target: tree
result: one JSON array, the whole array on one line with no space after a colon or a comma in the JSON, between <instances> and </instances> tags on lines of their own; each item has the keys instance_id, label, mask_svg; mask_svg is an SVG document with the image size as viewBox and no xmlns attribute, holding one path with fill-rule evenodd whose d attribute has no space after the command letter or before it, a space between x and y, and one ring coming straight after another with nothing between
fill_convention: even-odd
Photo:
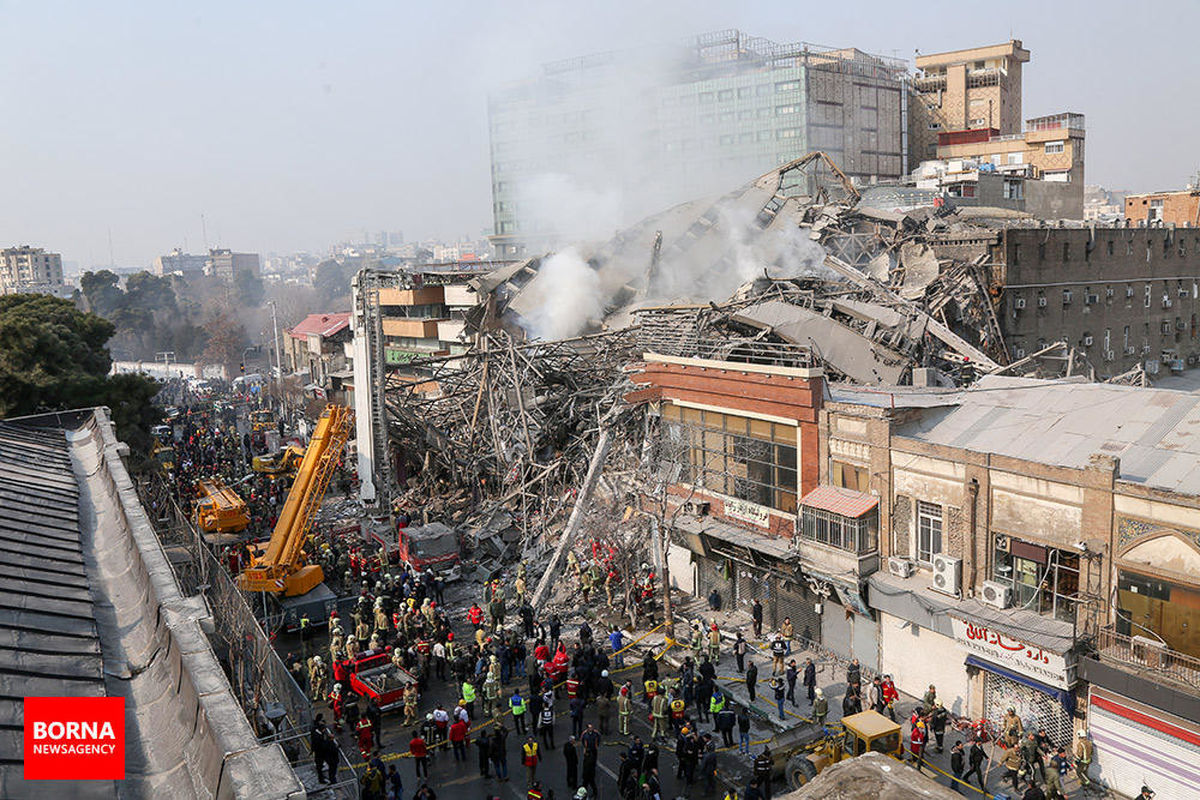
<instances>
[{"instance_id":1,"label":"tree","mask_svg":"<svg viewBox=\"0 0 1200 800\"><path fill-rule=\"evenodd\" d=\"M253 272L248 270L244 270L237 273L234 280L234 284L240 304L247 307L256 308L262 305L264 297L264 286L261 278Z\"/></svg>"},{"instance_id":2,"label":"tree","mask_svg":"<svg viewBox=\"0 0 1200 800\"><path fill-rule=\"evenodd\" d=\"M41 294L19 294L0 297L0 418L52 411L107 405L112 411L118 435L134 449L146 454L150 443L149 428L160 418L151 401L158 391L158 383L139 375L108 376L111 358L105 345L116 329L112 323L94 314L80 311L70 301Z\"/></svg>"},{"instance_id":3,"label":"tree","mask_svg":"<svg viewBox=\"0 0 1200 800\"><path fill-rule=\"evenodd\" d=\"M81 292L86 303L86 310L101 316L107 317L123 305L124 295L119 286L119 276L109 270L102 270L97 272L85 272L80 279Z\"/></svg>"},{"instance_id":4,"label":"tree","mask_svg":"<svg viewBox=\"0 0 1200 800\"><path fill-rule=\"evenodd\" d=\"M204 362L231 367L238 363L248 341L246 333L242 325L225 313L221 313L212 318L204 327L208 342L201 357Z\"/></svg>"}]
</instances>

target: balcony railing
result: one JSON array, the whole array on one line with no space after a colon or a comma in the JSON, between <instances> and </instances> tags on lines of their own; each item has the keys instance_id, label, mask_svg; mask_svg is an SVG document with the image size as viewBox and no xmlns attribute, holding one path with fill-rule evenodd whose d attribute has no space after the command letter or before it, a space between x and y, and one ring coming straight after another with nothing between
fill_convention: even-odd
<instances>
[{"instance_id":1,"label":"balcony railing","mask_svg":"<svg viewBox=\"0 0 1200 800\"><path fill-rule=\"evenodd\" d=\"M1097 637L1097 648L1102 660L1109 660L1129 666L1147 669L1192 686L1200 685L1200 659L1173 650L1146 637L1133 637L1119 633L1109 626L1100 630Z\"/></svg>"}]
</instances>

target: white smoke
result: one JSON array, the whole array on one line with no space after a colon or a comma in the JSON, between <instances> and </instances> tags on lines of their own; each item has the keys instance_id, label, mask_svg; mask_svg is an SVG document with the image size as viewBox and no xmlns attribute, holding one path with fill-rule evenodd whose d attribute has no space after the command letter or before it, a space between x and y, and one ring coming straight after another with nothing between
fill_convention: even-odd
<instances>
[{"instance_id":1,"label":"white smoke","mask_svg":"<svg viewBox=\"0 0 1200 800\"><path fill-rule=\"evenodd\" d=\"M584 182L580 177L558 172L536 175L519 183L516 188L517 205L522 223L535 231L539 230L551 231L558 241L574 241L593 238L606 238L621 226L621 192L615 187L604 189Z\"/></svg>"},{"instance_id":2,"label":"white smoke","mask_svg":"<svg viewBox=\"0 0 1200 800\"><path fill-rule=\"evenodd\" d=\"M524 289L521 303L530 305L534 309L523 319L525 331L533 338L548 340L568 338L581 332L590 320L599 319L605 310L605 298L601 289L601 278L575 248L568 248L547 258L542 264L537 275Z\"/></svg>"}]
</instances>

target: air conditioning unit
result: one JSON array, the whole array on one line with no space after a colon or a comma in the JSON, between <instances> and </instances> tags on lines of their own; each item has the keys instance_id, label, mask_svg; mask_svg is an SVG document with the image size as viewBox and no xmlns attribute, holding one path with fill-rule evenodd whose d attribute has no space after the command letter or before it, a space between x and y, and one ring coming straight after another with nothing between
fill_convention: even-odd
<instances>
[{"instance_id":1,"label":"air conditioning unit","mask_svg":"<svg viewBox=\"0 0 1200 800\"><path fill-rule=\"evenodd\" d=\"M1104 353L1104 360L1112 362L1115 358L1115 353L1111 350L1106 350Z\"/></svg>"},{"instance_id":2,"label":"air conditioning unit","mask_svg":"<svg viewBox=\"0 0 1200 800\"><path fill-rule=\"evenodd\" d=\"M1019 310L1026 308L1026 302L1025 298L1016 298L1014 301L1014 308Z\"/></svg>"},{"instance_id":3,"label":"air conditioning unit","mask_svg":"<svg viewBox=\"0 0 1200 800\"><path fill-rule=\"evenodd\" d=\"M1088 347L1092 346L1094 341L1093 336L1089 335L1085 335L1082 341L1084 346Z\"/></svg>"},{"instance_id":4,"label":"air conditioning unit","mask_svg":"<svg viewBox=\"0 0 1200 800\"><path fill-rule=\"evenodd\" d=\"M1114 290L1111 286L1106 289L1106 297L1111 299L1114 295Z\"/></svg>"},{"instance_id":5,"label":"air conditioning unit","mask_svg":"<svg viewBox=\"0 0 1200 800\"><path fill-rule=\"evenodd\" d=\"M1043 296L1038 296L1038 307L1043 308L1047 306L1047 299Z\"/></svg>"},{"instance_id":6,"label":"air conditioning unit","mask_svg":"<svg viewBox=\"0 0 1200 800\"><path fill-rule=\"evenodd\" d=\"M1132 346L1124 347L1124 355L1132 355L1136 353L1136 348Z\"/></svg>"},{"instance_id":7,"label":"air conditioning unit","mask_svg":"<svg viewBox=\"0 0 1200 800\"><path fill-rule=\"evenodd\" d=\"M1085 298L1086 304L1091 305L1098 304L1099 298L1098 294L1087 294Z\"/></svg>"},{"instance_id":8,"label":"air conditioning unit","mask_svg":"<svg viewBox=\"0 0 1200 800\"><path fill-rule=\"evenodd\" d=\"M1164 294L1162 300L1162 308L1172 308L1172 300L1168 294Z\"/></svg>"},{"instance_id":9,"label":"air conditioning unit","mask_svg":"<svg viewBox=\"0 0 1200 800\"><path fill-rule=\"evenodd\" d=\"M896 577L907 578L913 574L914 566L912 561L906 558L898 557L890 557L888 560L888 569L890 574Z\"/></svg>"},{"instance_id":10,"label":"air conditioning unit","mask_svg":"<svg viewBox=\"0 0 1200 800\"><path fill-rule=\"evenodd\" d=\"M996 534L994 540L994 546L997 551L1002 552L1009 552L1010 548L1010 537L1004 534Z\"/></svg>"},{"instance_id":11,"label":"air conditioning unit","mask_svg":"<svg viewBox=\"0 0 1200 800\"><path fill-rule=\"evenodd\" d=\"M1006 609L1011 606L1012 598L1012 592L1011 587L995 581L985 580L982 585L982 589L979 599L984 603L1000 609Z\"/></svg>"},{"instance_id":12,"label":"air conditioning unit","mask_svg":"<svg viewBox=\"0 0 1200 800\"><path fill-rule=\"evenodd\" d=\"M962 559L956 558L942 554L938 554L933 557L933 588L938 591L954 597L961 597L961 589Z\"/></svg>"},{"instance_id":13,"label":"air conditioning unit","mask_svg":"<svg viewBox=\"0 0 1200 800\"><path fill-rule=\"evenodd\" d=\"M1144 368L1146 373L1152 375L1157 375L1159 372L1160 364L1159 360L1151 359L1144 362Z\"/></svg>"},{"instance_id":14,"label":"air conditioning unit","mask_svg":"<svg viewBox=\"0 0 1200 800\"><path fill-rule=\"evenodd\" d=\"M1134 298L1135 292L1132 286L1126 288L1126 293L1125 295L1127 299Z\"/></svg>"},{"instance_id":15,"label":"air conditioning unit","mask_svg":"<svg viewBox=\"0 0 1200 800\"><path fill-rule=\"evenodd\" d=\"M1062 299L1063 305L1069 305L1072 301L1073 294L1071 290L1065 289L1062 293Z\"/></svg>"},{"instance_id":16,"label":"air conditioning unit","mask_svg":"<svg viewBox=\"0 0 1200 800\"><path fill-rule=\"evenodd\" d=\"M688 501L683 504L682 513L694 516L708 516L711 504L707 501Z\"/></svg>"},{"instance_id":17,"label":"air conditioning unit","mask_svg":"<svg viewBox=\"0 0 1200 800\"><path fill-rule=\"evenodd\" d=\"M1171 323L1167 321L1163 321L1161 325L1161 330L1164 335L1171 333Z\"/></svg>"}]
</instances>

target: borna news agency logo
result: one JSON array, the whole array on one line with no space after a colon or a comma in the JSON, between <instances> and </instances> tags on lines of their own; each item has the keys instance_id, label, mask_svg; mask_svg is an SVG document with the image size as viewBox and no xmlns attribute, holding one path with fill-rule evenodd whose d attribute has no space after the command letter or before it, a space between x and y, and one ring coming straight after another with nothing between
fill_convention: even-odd
<instances>
[{"instance_id":1,"label":"borna news agency logo","mask_svg":"<svg viewBox=\"0 0 1200 800\"><path fill-rule=\"evenodd\" d=\"M24 779L29 780L119 780L125 777L124 697L27 697L24 702Z\"/></svg>"}]
</instances>

